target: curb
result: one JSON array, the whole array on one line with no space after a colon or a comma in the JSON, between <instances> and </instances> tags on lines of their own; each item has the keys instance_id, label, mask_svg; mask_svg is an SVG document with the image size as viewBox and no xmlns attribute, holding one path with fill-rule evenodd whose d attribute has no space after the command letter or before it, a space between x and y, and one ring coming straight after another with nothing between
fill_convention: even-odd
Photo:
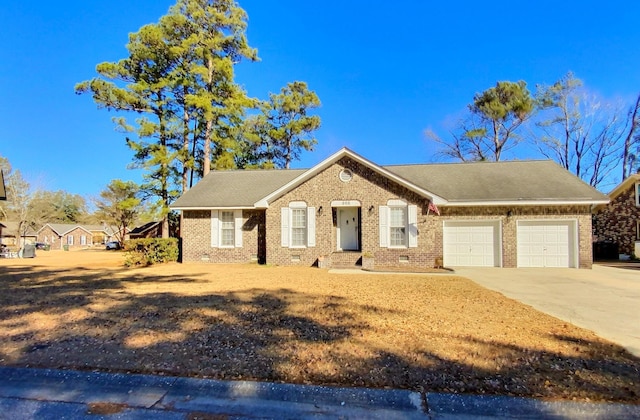
<instances>
[{"instance_id":1,"label":"curb","mask_svg":"<svg viewBox=\"0 0 640 420\"><path fill-rule=\"evenodd\" d=\"M251 418L315 418L422 419L492 418L563 419L640 419L640 405L605 403L553 402L519 397L425 393L391 389L352 388L243 381L229 381L148 375L88 372L65 370L0 367L0 419L23 419L100 418L135 419L146 418L160 420L221 416L232 419ZM92 412L96 407L109 408L109 412ZM95 414L109 414L103 418Z\"/></svg>"}]
</instances>

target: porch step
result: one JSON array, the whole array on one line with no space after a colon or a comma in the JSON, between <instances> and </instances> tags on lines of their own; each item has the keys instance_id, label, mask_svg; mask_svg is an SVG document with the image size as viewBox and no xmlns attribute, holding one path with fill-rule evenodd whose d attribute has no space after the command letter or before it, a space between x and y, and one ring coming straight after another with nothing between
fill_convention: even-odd
<instances>
[{"instance_id":1,"label":"porch step","mask_svg":"<svg viewBox=\"0 0 640 420\"><path fill-rule=\"evenodd\" d=\"M360 267L362 262L362 253L359 251L344 251L340 252L335 252L330 255L330 266L333 268L347 268Z\"/></svg>"}]
</instances>

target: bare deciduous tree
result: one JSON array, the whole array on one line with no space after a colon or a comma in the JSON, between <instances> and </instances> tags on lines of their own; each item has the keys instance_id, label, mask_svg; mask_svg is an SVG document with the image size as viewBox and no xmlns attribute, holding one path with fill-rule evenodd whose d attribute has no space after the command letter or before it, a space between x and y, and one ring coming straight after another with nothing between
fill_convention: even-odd
<instances>
[{"instance_id":1,"label":"bare deciduous tree","mask_svg":"<svg viewBox=\"0 0 640 420\"><path fill-rule=\"evenodd\" d=\"M634 166L637 165L637 153L632 152L634 144L638 148L640 148L640 111L640 93L636 99L635 105L630 108L628 115L628 130L624 141L622 163L622 179L626 179L634 170Z\"/></svg>"},{"instance_id":2,"label":"bare deciduous tree","mask_svg":"<svg viewBox=\"0 0 640 420\"><path fill-rule=\"evenodd\" d=\"M536 100L540 109L532 138L535 145L543 155L555 161L594 187L599 187L608 179L619 165L623 151L624 138L629 128L630 119L624 117L623 108L619 105L606 103L584 89L582 81L574 77L573 73L569 73L551 86L539 86L536 95Z\"/></svg>"}]
</instances>

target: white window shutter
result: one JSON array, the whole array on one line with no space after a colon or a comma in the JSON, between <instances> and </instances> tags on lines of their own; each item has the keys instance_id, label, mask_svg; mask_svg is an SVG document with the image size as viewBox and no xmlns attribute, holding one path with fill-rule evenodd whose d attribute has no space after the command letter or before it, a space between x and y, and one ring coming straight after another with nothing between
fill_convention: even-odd
<instances>
[{"instance_id":1,"label":"white window shutter","mask_svg":"<svg viewBox=\"0 0 640 420\"><path fill-rule=\"evenodd\" d=\"M409 247L418 247L418 240L417 217L417 205L408 205L408 233L409 233L408 237Z\"/></svg>"},{"instance_id":2,"label":"white window shutter","mask_svg":"<svg viewBox=\"0 0 640 420\"><path fill-rule=\"evenodd\" d=\"M387 248L389 245L389 206L379 206L379 243L380 247Z\"/></svg>"},{"instance_id":3,"label":"white window shutter","mask_svg":"<svg viewBox=\"0 0 640 420\"><path fill-rule=\"evenodd\" d=\"M215 248L219 247L219 234L220 236L219 227L219 210L211 210L211 248Z\"/></svg>"},{"instance_id":4,"label":"white window shutter","mask_svg":"<svg viewBox=\"0 0 640 420\"><path fill-rule=\"evenodd\" d=\"M234 213L235 240L235 247L240 248L243 246L242 240L243 238L242 231L243 219L242 210L235 210Z\"/></svg>"},{"instance_id":5,"label":"white window shutter","mask_svg":"<svg viewBox=\"0 0 640 420\"><path fill-rule=\"evenodd\" d=\"M289 247L290 242L289 238L290 234L289 224L290 218L290 207L285 207L281 209L281 247Z\"/></svg>"},{"instance_id":6,"label":"white window shutter","mask_svg":"<svg viewBox=\"0 0 640 420\"><path fill-rule=\"evenodd\" d=\"M316 207L307 207L307 247L316 247L316 220L315 215Z\"/></svg>"}]
</instances>

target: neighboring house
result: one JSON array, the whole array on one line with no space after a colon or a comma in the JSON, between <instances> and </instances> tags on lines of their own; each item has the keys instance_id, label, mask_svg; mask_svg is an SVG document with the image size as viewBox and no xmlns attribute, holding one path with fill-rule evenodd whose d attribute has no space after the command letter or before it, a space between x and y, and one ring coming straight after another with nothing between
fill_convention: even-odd
<instances>
[{"instance_id":1,"label":"neighboring house","mask_svg":"<svg viewBox=\"0 0 640 420\"><path fill-rule=\"evenodd\" d=\"M47 223L37 233L38 242L51 245L51 249L62 249L66 247L69 249L89 247L93 245L93 235L92 231L81 225L77 224L65 224Z\"/></svg>"},{"instance_id":2,"label":"neighboring house","mask_svg":"<svg viewBox=\"0 0 640 420\"><path fill-rule=\"evenodd\" d=\"M129 239L154 238L162 238L162 227L161 222L150 222L143 225L136 227L129 232Z\"/></svg>"},{"instance_id":3,"label":"neighboring house","mask_svg":"<svg viewBox=\"0 0 640 420\"><path fill-rule=\"evenodd\" d=\"M103 224L93 225L89 225L83 224L82 227L91 232L92 238L92 243L97 245L100 244L105 244L108 242L116 240L117 229L107 225Z\"/></svg>"},{"instance_id":4,"label":"neighboring house","mask_svg":"<svg viewBox=\"0 0 640 420\"><path fill-rule=\"evenodd\" d=\"M26 232L18 232L19 222L4 221L3 223L5 226L0 237L0 241L1 243L10 247L19 248L27 244L34 244L37 240L37 235L35 231L29 227L26 230Z\"/></svg>"},{"instance_id":5,"label":"neighboring house","mask_svg":"<svg viewBox=\"0 0 640 420\"><path fill-rule=\"evenodd\" d=\"M611 243L617 246L617 253L629 255L635 254L636 257L640 257L640 174L632 174L609 193L610 202L605 205L596 206L594 210L594 242L601 243Z\"/></svg>"},{"instance_id":6,"label":"neighboring house","mask_svg":"<svg viewBox=\"0 0 640 420\"><path fill-rule=\"evenodd\" d=\"M182 261L239 262L255 261L279 265L334 265L357 264L363 259L372 260L375 267L405 267L428 268L440 266L551 267L592 267L592 236L591 209L593 205L608 203L608 198L551 161L528 161L380 166L345 148L308 170L253 170L213 171L176 201L171 207L182 211Z\"/></svg>"}]
</instances>

